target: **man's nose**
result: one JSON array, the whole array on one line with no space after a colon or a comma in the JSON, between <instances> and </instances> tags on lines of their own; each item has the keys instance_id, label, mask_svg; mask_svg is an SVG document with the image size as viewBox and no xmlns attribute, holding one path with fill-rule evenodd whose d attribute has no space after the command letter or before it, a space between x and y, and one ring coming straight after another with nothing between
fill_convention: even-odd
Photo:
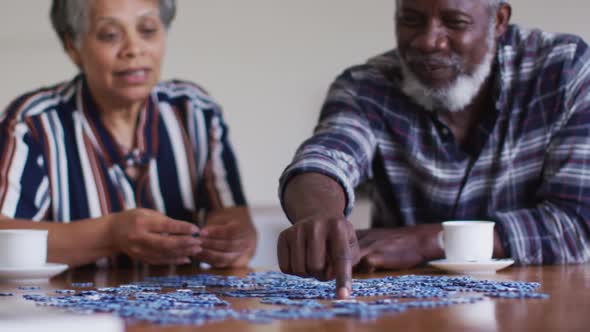
<instances>
[{"instance_id":1,"label":"man's nose","mask_svg":"<svg viewBox=\"0 0 590 332\"><path fill-rule=\"evenodd\" d=\"M417 34L412 42L412 48L425 53L434 53L436 52L447 51L449 46L449 42L447 32L445 28L438 23L433 21L426 26Z\"/></svg>"}]
</instances>

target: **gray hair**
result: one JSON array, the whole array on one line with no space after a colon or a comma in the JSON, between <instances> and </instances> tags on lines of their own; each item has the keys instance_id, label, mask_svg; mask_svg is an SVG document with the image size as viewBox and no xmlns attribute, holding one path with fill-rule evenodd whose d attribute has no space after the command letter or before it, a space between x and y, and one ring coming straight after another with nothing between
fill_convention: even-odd
<instances>
[{"instance_id":1,"label":"gray hair","mask_svg":"<svg viewBox=\"0 0 590 332\"><path fill-rule=\"evenodd\" d=\"M87 27L88 19L92 2L91 0L52 0L50 15L51 23L61 42L65 49L66 44L66 39L69 38L78 47L80 39ZM165 28L168 29L175 16L176 10L176 0L159 0L159 7L160 17Z\"/></svg>"}]
</instances>

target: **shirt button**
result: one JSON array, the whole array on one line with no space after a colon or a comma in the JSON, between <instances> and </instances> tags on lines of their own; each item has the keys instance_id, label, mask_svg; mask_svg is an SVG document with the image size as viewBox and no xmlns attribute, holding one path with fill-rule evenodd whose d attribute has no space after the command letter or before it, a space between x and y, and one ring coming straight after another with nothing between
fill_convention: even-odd
<instances>
[{"instance_id":1,"label":"shirt button","mask_svg":"<svg viewBox=\"0 0 590 332\"><path fill-rule=\"evenodd\" d=\"M447 128L443 128L442 130L442 134L445 136L448 136L449 134L449 130Z\"/></svg>"}]
</instances>

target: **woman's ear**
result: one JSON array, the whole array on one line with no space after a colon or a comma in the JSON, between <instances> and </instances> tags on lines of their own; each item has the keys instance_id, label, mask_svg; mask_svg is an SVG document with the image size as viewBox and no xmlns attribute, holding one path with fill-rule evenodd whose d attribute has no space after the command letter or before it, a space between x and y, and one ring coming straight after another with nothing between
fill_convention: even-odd
<instances>
[{"instance_id":1,"label":"woman's ear","mask_svg":"<svg viewBox=\"0 0 590 332\"><path fill-rule=\"evenodd\" d=\"M73 63L81 70L82 68L82 64L80 52L78 48L75 45L74 41L68 36L66 36L64 42L64 47L66 52Z\"/></svg>"},{"instance_id":2,"label":"woman's ear","mask_svg":"<svg viewBox=\"0 0 590 332\"><path fill-rule=\"evenodd\" d=\"M496 37L499 37L503 35L507 28L509 24L511 16L511 12L512 10L510 5L506 3L504 3L500 5L496 14Z\"/></svg>"}]
</instances>

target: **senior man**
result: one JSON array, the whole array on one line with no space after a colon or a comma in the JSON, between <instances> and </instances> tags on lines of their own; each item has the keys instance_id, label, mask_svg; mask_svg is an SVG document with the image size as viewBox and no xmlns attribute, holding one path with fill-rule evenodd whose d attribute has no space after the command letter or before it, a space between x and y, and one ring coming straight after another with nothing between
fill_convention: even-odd
<instances>
[{"instance_id":1,"label":"senior man","mask_svg":"<svg viewBox=\"0 0 590 332\"><path fill-rule=\"evenodd\" d=\"M398 48L345 71L332 85L313 136L302 145L281 178L280 194L285 212L294 225L281 233L278 244L279 263L283 272L325 280L335 278L338 297L347 297L351 290L351 273L354 266L372 269L394 269L411 267L445 256L436 239L444 219L488 219L496 222L494 257L510 257L520 264L580 263L590 258L590 149L590 52L583 40L573 35L553 34L509 24L512 8L504 0L397 0L395 20ZM372 229L356 231L346 217L353 207L355 186L369 179L374 183Z\"/></svg>"}]
</instances>

